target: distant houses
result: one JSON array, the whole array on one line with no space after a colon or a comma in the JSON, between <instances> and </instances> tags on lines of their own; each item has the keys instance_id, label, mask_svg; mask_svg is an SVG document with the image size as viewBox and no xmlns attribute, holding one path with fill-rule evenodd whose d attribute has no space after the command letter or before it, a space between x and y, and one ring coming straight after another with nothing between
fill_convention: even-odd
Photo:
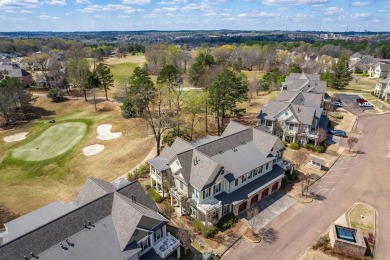
<instances>
[{"instance_id":1,"label":"distant houses","mask_svg":"<svg viewBox=\"0 0 390 260\"><path fill-rule=\"evenodd\" d=\"M390 74L389 75L386 79L379 80L376 85L375 87L374 94L380 98L381 98L386 101L390 98Z\"/></svg>"},{"instance_id":2,"label":"distant houses","mask_svg":"<svg viewBox=\"0 0 390 260\"><path fill-rule=\"evenodd\" d=\"M366 73L370 76L368 77L379 78L385 78L388 76L390 68L390 62L373 57L375 56L367 55L363 55L358 52L357 52L350 56L349 66L350 68L353 72L359 72Z\"/></svg>"}]
</instances>

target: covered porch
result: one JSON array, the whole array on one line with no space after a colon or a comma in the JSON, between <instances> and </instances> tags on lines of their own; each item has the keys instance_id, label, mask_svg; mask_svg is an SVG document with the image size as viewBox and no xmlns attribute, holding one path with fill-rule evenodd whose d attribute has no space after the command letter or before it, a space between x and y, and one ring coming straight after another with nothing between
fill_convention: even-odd
<instances>
[{"instance_id":1,"label":"covered porch","mask_svg":"<svg viewBox=\"0 0 390 260\"><path fill-rule=\"evenodd\" d=\"M180 242L177 238L173 237L168 231L167 236L166 236L162 238L153 245L153 247L157 254L163 259L164 259L176 251L177 251L177 259L181 258L180 257Z\"/></svg>"},{"instance_id":2,"label":"covered porch","mask_svg":"<svg viewBox=\"0 0 390 260\"><path fill-rule=\"evenodd\" d=\"M184 204L187 198L187 196L183 193L179 191L177 187L173 187L169 189L170 197L170 205L173 206L178 206L180 210L180 216L187 213L187 212L184 206L185 206Z\"/></svg>"},{"instance_id":3,"label":"covered porch","mask_svg":"<svg viewBox=\"0 0 390 260\"><path fill-rule=\"evenodd\" d=\"M206 226L210 223L215 224L217 223L221 216L221 214L222 202L215 198L215 197L211 197L198 204L195 200L190 199L191 212L191 216L199 220L204 221L204 222Z\"/></svg>"}]
</instances>

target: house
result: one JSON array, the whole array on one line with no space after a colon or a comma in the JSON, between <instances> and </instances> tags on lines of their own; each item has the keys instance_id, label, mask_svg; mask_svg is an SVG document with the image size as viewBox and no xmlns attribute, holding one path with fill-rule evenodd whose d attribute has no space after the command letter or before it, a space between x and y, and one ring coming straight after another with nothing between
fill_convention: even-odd
<instances>
[{"instance_id":1,"label":"house","mask_svg":"<svg viewBox=\"0 0 390 260\"><path fill-rule=\"evenodd\" d=\"M8 73L8 77L13 78L17 78L23 81L27 84L30 85L34 82L31 74L25 70L24 69L17 68L10 70Z\"/></svg>"},{"instance_id":2,"label":"house","mask_svg":"<svg viewBox=\"0 0 390 260\"><path fill-rule=\"evenodd\" d=\"M363 55L358 52L357 52L350 56L349 68L354 72L359 72L368 73L369 68L375 64L379 63L380 61L380 59L370 55Z\"/></svg>"},{"instance_id":3,"label":"house","mask_svg":"<svg viewBox=\"0 0 390 260\"><path fill-rule=\"evenodd\" d=\"M5 224L6 230L0 234L0 255L2 259L12 260L23 259L38 259L43 260L50 259L129 259L133 260L140 259L163 259L174 253L179 251L179 241L167 232L166 227L168 220L157 212L157 207L150 197L146 194L138 181L132 182L122 179L117 180L111 183L91 177L86 181L75 202L67 203L56 201L11 221Z\"/></svg>"},{"instance_id":4,"label":"house","mask_svg":"<svg viewBox=\"0 0 390 260\"><path fill-rule=\"evenodd\" d=\"M385 78L388 76L390 68L390 64L383 63L381 62L382 63L377 63L369 68L368 73L370 77L379 78Z\"/></svg>"},{"instance_id":5,"label":"house","mask_svg":"<svg viewBox=\"0 0 390 260\"><path fill-rule=\"evenodd\" d=\"M290 173L293 167L291 163L283 159L284 145L277 137L261 130L257 127L253 128L247 127L235 122L231 121L221 136L209 136L190 143L179 138L170 146L165 147L158 157L148 160L150 166L151 182L157 191L168 190L171 196L171 203L180 205L181 214L188 214L192 217L202 221L215 223L226 214L231 213L237 216L265 197L280 189L282 179L286 173Z\"/></svg>"},{"instance_id":6,"label":"house","mask_svg":"<svg viewBox=\"0 0 390 260\"><path fill-rule=\"evenodd\" d=\"M330 103L330 99L326 92L326 82L320 80L319 75L315 74L307 74L291 73L282 84L282 89L275 101L270 101L264 105L257 118L257 125L262 127L264 130L277 136L287 143L298 143L301 145L312 144L317 145L319 137L318 129L322 128L327 129L328 120L324 107Z\"/></svg>"},{"instance_id":7,"label":"house","mask_svg":"<svg viewBox=\"0 0 390 260\"><path fill-rule=\"evenodd\" d=\"M374 92L375 95L387 101L390 96L390 72L386 79L385 79L377 81L377 83Z\"/></svg>"}]
</instances>

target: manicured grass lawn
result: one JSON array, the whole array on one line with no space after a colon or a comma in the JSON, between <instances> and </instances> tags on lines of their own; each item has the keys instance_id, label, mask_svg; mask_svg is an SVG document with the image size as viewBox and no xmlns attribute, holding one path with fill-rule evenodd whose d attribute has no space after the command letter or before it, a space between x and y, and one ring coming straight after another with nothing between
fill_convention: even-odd
<instances>
[{"instance_id":1,"label":"manicured grass lawn","mask_svg":"<svg viewBox=\"0 0 390 260\"><path fill-rule=\"evenodd\" d=\"M11 156L16 159L27 161L40 161L50 159L59 155L63 154L71 149L80 142L85 135L87 131L87 125L82 122L68 122L55 125L51 127L46 130L36 138L30 142L19 147L12 151Z\"/></svg>"},{"instance_id":2,"label":"manicured grass lawn","mask_svg":"<svg viewBox=\"0 0 390 260\"><path fill-rule=\"evenodd\" d=\"M126 79L130 78L135 68L136 67L140 64L137 63L129 62L123 62L125 63L121 63L109 65L115 81L118 83L122 80L126 80Z\"/></svg>"}]
</instances>

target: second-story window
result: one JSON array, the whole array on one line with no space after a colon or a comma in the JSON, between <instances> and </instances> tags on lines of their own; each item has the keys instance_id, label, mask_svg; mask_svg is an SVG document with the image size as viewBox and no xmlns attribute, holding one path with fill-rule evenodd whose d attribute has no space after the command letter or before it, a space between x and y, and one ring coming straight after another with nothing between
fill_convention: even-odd
<instances>
[{"instance_id":1,"label":"second-story window","mask_svg":"<svg viewBox=\"0 0 390 260\"><path fill-rule=\"evenodd\" d=\"M294 129L294 124L289 124L289 128L287 129L292 130Z\"/></svg>"},{"instance_id":2,"label":"second-story window","mask_svg":"<svg viewBox=\"0 0 390 260\"><path fill-rule=\"evenodd\" d=\"M209 197L210 195L210 188L206 188L208 189L203 190L203 199L205 199Z\"/></svg>"},{"instance_id":3,"label":"second-story window","mask_svg":"<svg viewBox=\"0 0 390 260\"><path fill-rule=\"evenodd\" d=\"M263 169L263 165L259 167L259 172L258 170L259 174L262 173Z\"/></svg>"},{"instance_id":4,"label":"second-story window","mask_svg":"<svg viewBox=\"0 0 390 260\"><path fill-rule=\"evenodd\" d=\"M252 172L251 172L249 173L248 174L248 180L252 178Z\"/></svg>"},{"instance_id":5,"label":"second-story window","mask_svg":"<svg viewBox=\"0 0 390 260\"><path fill-rule=\"evenodd\" d=\"M269 167L269 163L267 163L266 165L266 169L267 171Z\"/></svg>"},{"instance_id":6,"label":"second-story window","mask_svg":"<svg viewBox=\"0 0 390 260\"><path fill-rule=\"evenodd\" d=\"M221 191L222 183L222 182L217 183L219 184L214 185L214 194L216 194L220 192Z\"/></svg>"},{"instance_id":7,"label":"second-story window","mask_svg":"<svg viewBox=\"0 0 390 260\"><path fill-rule=\"evenodd\" d=\"M266 126L272 126L272 121L268 120L266 122Z\"/></svg>"},{"instance_id":8,"label":"second-story window","mask_svg":"<svg viewBox=\"0 0 390 260\"><path fill-rule=\"evenodd\" d=\"M196 199L200 198L199 197L199 191L194 188L193 189L193 193Z\"/></svg>"},{"instance_id":9,"label":"second-story window","mask_svg":"<svg viewBox=\"0 0 390 260\"><path fill-rule=\"evenodd\" d=\"M245 173L242 177L242 182L243 184L246 180L246 176L247 177Z\"/></svg>"},{"instance_id":10,"label":"second-story window","mask_svg":"<svg viewBox=\"0 0 390 260\"><path fill-rule=\"evenodd\" d=\"M238 186L239 182L239 179L236 179L235 182L235 186Z\"/></svg>"}]
</instances>

